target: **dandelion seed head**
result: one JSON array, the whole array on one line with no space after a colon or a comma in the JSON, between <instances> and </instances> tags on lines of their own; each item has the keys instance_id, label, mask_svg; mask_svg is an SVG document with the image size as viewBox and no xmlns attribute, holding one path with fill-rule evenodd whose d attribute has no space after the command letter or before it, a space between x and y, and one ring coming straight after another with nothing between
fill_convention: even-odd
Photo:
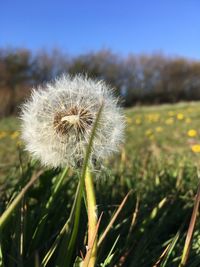
<instances>
[{"instance_id":1,"label":"dandelion seed head","mask_svg":"<svg viewBox=\"0 0 200 267\"><path fill-rule=\"evenodd\" d=\"M113 97L112 90L102 81L98 81L90 79L81 75L77 75L73 77L66 74L55 80L55 81L33 90L30 98L22 107L21 120L22 118L22 138L25 143L27 149L33 156L41 161L43 165L55 167L62 166L69 166L76 167L82 162L85 154L85 150L88 144L94 122L99 109L103 102L103 108L98 127L97 128L93 144L90 161L95 160L103 160L118 149L123 140L124 130L124 117L121 111L121 108L117 106L117 100Z\"/></svg>"}]
</instances>

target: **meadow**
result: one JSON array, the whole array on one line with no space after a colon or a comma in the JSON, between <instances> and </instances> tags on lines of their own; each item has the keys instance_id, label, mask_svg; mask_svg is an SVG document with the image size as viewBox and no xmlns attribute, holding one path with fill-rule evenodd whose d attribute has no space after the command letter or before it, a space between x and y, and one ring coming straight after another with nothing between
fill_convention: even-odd
<instances>
[{"instance_id":1,"label":"meadow","mask_svg":"<svg viewBox=\"0 0 200 267\"><path fill-rule=\"evenodd\" d=\"M168 267L185 266L181 262L186 235L193 209L199 182L200 152L200 130L199 126L200 112L200 102L146 107L137 107L126 110L126 138L120 153L112 157L101 169L97 169L92 174L95 185L98 213L101 218L98 231L98 241L97 266L138 267ZM76 209L73 204L77 197L76 191L79 179L79 172L69 169L62 170L42 168L38 162L33 161L23 149L23 144L20 139L20 122L16 117L0 119L0 213L6 210L24 186L34 177L35 181L24 193L19 203L0 228L1 239L0 256L1 266L7 267L18 266L22 267L53 266L80 266L81 258L86 255L87 233L87 215L84 195L81 205L79 224L75 226L76 216ZM200 267L200 223L198 219L195 227L188 260L186 266L195 267ZM77 232L77 238L74 238L74 232Z\"/></svg>"}]
</instances>

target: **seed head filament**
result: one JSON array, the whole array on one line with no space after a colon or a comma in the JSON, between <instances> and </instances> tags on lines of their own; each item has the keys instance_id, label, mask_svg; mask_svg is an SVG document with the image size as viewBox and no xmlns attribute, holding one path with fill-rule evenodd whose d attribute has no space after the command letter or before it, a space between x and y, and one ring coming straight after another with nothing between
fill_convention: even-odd
<instances>
[{"instance_id":1,"label":"seed head filament","mask_svg":"<svg viewBox=\"0 0 200 267\"><path fill-rule=\"evenodd\" d=\"M87 108L74 106L76 107L71 107L70 109L63 111L57 112L54 117L54 127L57 133L61 135L70 135L70 131L75 131L76 137L78 139L79 139L84 135L86 131L90 129L93 122L93 116L91 112Z\"/></svg>"}]
</instances>

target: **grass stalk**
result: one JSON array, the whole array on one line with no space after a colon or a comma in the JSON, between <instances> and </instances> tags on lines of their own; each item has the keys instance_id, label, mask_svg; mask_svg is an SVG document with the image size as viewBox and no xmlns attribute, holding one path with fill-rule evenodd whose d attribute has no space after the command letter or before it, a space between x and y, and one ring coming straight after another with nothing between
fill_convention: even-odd
<instances>
[{"instance_id":1,"label":"grass stalk","mask_svg":"<svg viewBox=\"0 0 200 267\"><path fill-rule=\"evenodd\" d=\"M200 200L200 182L199 184L197 194L196 196L193 210L187 234L183 251L180 265L179 266L179 267L183 267L186 266L186 265L189 255L192 239L193 234L196 221L198 213L199 206Z\"/></svg>"},{"instance_id":2,"label":"grass stalk","mask_svg":"<svg viewBox=\"0 0 200 267\"><path fill-rule=\"evenodd\" d=\"M20 202L24 196L25 194L28 190L34 183L36 181L43 171L39 171L39 172L33 175L31 179L21 191L14 199L10 205L4 212L1 216L0 219L0 230L1 232L3 228L12 215L13 212Z\"/></svg>"},{"instance_id":3,"label":"grass stalk","mask_svg":"<svg viewBox=\"0 0 200 267\"><path fill-rule=\"evenodd\" d=\"M97 211L95 193L93 181L91 173L89 169L90 168L87 168L85 178L85 183L86 197L88 212L88 249L90 249L89 244L91 244L94 234L96 230L97 222ZM97 251L97 237L96 235L94 242L92 251L88 266L90 267L94 267L95 266Z\"/></svg>"}]
</instances>

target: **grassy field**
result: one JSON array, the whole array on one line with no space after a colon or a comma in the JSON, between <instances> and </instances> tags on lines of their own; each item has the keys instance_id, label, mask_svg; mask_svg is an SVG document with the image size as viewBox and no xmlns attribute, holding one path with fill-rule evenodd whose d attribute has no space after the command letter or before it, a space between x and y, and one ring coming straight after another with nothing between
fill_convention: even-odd
<instances>
[{"instance_id":1,"label":"grassy field","mask_svg":"<svg viewBox=\"0 0 200 267\"><path fill-rule=\"evenodd\" d=\"M100 238L118 208L123 207L98 248L97 261L97 266L154 267L158 266L167 267L180 266L181 256L199 182L198 176L200 164L200 103L196 103L185 103L148 107L136 107L126 111L127 122L126 133L126 140L120 154L110 159L102 170L93 173L99 215L103 212L102 219L98 230ZM46 265L44 263L45 256L51 251L55 240L58 236L70 213L75 194L78 181L78 173L68 169L67 175L60 170L48 170L43 168L44 171L40 178L27 193L20 204L4 227L4 231L1 237L1 256L2 266L8 267L12 266L79 266L80 258L86 253L87 217L86 209L83 201L81 212L81 223L77 229L79 235L70 251L70 256L64 265L65 255L65 248L69 248L67 240L71 240L70 230L67 235L63 234L55 246L55 250ZM27 182L36 170L40 170L40 165L30 160L29 156L23 150L23 144L20 140L20 122L15 118L5 118L0 121L0 192L1 198L0 209L2 213L16 194ZM197 221L191 246L190 255L187 266L200 267L200 222ZM130 192L125 204L121 207L120 205L128 192Z\"/></svg>"}]
</instances>

